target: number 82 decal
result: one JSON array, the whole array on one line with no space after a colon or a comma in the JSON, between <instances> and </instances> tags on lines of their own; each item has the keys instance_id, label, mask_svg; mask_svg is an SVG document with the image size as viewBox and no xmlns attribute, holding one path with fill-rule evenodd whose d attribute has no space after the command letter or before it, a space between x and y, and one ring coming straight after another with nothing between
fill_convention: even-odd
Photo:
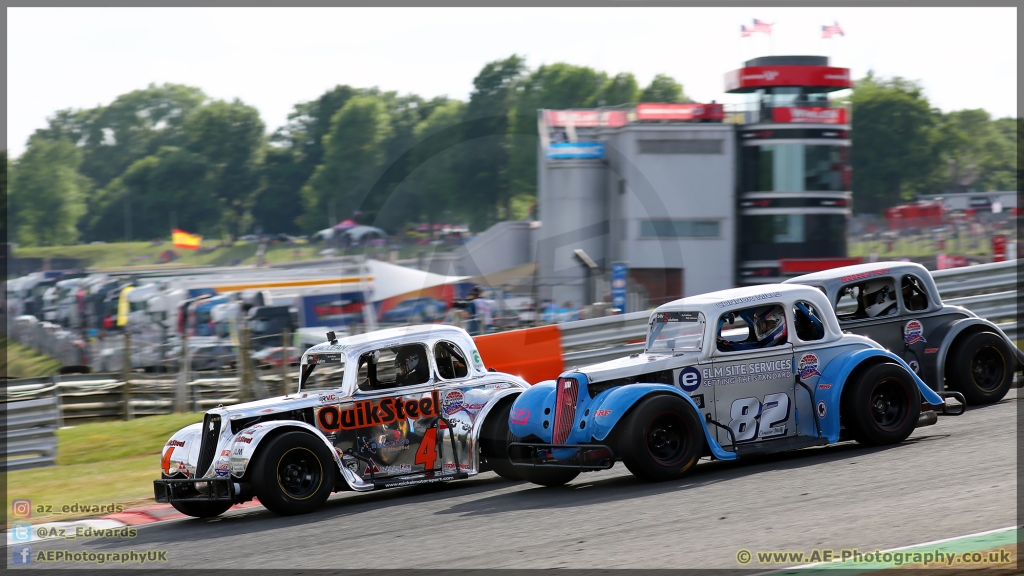
<instances>
[{"instance_id":1,"label":"number 82 decal","mask_svg":"<svg viewBox=\"0 0 1024 576\"><path fill-rule=\"evenodd\" d=\"M763 403L755 397L736 399L731 406L731 419L728 426L734 432L736 442L750 441L785 435L787 430L785 423L789 417L790 400L786 393L775 393L764 396Z\"/></svg>"}]
</instances>

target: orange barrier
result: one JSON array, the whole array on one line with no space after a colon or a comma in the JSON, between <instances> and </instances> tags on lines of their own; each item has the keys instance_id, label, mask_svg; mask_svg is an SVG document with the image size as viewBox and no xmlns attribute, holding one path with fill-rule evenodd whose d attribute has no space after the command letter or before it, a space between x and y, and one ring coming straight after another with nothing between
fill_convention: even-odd
<instances>
[{"instance_id":1,"label":"orange barrier","mask_svg":"<svg viewBox=\"0 0 1024 576\"><path fill-rule=\"evenodd\" d=\"M535 384L544 380L555 379L564 369L560 332L558 326L545 326L479 336L474 338L482 359L487 367L519 376L531 384Z\"/></svg>"}]
</instances>

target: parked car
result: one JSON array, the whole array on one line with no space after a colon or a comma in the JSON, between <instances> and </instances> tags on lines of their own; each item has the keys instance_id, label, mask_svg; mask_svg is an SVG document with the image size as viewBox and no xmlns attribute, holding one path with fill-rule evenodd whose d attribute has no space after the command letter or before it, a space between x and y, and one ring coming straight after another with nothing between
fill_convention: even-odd
<instances>
[{"instance_id":1,"label":"parked car","mask_svg":"<svg viewBox=\"0 0 1024 576\"><path fill-rule=\"evenodd\" d=\"M929 387L936 391L954 390L963 394L969 404L977 405L997 402L1005 396L1012 384L1014 373L1024 369L1024 355L997 326L962 307L943 304L933 278L923 265L906 262L892 262L853 265L787 279L786 284L802 284L816 287L824 293L835 310L843 330L869 337L902 358Z\"/></svg>"},{"instance_id":2,"label":"parked car","mask_svg":"<svg viewBox=\"0 0 1024 576\"><path fill-rule=\"evenodd\" d=\"M311 347L301 357L298 393L209 410L202 422L185 427L173 435L162 450L162 478L153 482L157 502L169 502L183 514L199 517L217 516L234 504L256 498L271 511L285 515L311 512L323 504L332 492L343 490L363 491L450 481L491 469L506 478L518 479L505 451L511 401L529 385L519 377L487 370L470 335L457 327L428 325L388 329L336 340L330 331L328 342Z\"/></svg>"},{"instance_id":3,"label":"parked car","mask_svg":"<svg viewBox=\"0 0 1024 576\"><path fill-rule=\"evenodd\" d=\"M286 363L289 365L298 364L300 357L297 349L293 347L271 347L259 351L252 354L253 361L258 365L268 365L275 368L280 368Z\"/></svg>"},{"instance_id":4,"label":"parked car","mask_svg":"<svg viewBox=\"0 0 1024 576\"><path fill-rule=\"evenodd\" d=\"M555 381L540 382L516 398L510 413L510 458L522 479L549 486L567 483L583 471L609 468L620 459L635 476L654 481L675 478L691 470L701 456L727 460L852 440L873 446L900 443L917 427L936 423L936 410L953 413L944 398L926 386L902 359L866 337L843 333L824 293L808 286L779 284L731 289L677 300L661 306L651 313L645 351L616 360L566 371Z\"/></svg>"}]
</instances>

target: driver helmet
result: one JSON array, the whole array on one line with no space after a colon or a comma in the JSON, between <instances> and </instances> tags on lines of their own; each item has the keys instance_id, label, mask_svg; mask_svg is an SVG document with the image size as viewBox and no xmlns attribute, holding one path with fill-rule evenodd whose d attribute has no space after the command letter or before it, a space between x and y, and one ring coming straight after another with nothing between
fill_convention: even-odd
<instances>
[{"instance_id":1,"label":"driver helmet","mask_svg":"<svg viewBox=\"0 0 1024 576\"><path fill-rule=\"evenodd\" d=\"M786 325L782 308L779 306L766 306L754 312L753 319L754 319L753 326L758 346L761 347L768 347L786 342Z\"/></svg>"},{"instance_id":2,"label":"driver helmet","mask_svg":"<svg viewBox=\"0 0 1024 576\"><path fill-rule=\"evenodd\" d=\"M889 282L883 281L867 282L861 289L864 309L868 317L876 317L885 315L891 312L896 306L896 294Z\"/></svg>"},{"instance_id":3,"label":"driver helmet","mask_svg":"<svg viewBox=\"0 0 1024 576\"><path fill-rule=\"evenodd\" d=\"M416 353L415 349L407 347L400 351L395 360L396 371L399 377L403 377L416 372L420 362L420 355Z\"/></svg>"}]
</instances>

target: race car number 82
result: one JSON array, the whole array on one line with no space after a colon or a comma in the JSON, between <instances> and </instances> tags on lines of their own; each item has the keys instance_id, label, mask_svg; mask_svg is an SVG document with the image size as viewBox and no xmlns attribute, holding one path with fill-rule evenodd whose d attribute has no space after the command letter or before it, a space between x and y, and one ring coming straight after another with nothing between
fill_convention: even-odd
<instances>
[{"instance_id":1,"label":"race car number 82","mask_svg":"<svg viewBox=\"0 0 1024 576\"><path fill-rule=\"evenodd\" d=\"M786 434L786 428L784 424L788 419L790 403L789 397L784 393L775 393L764 396L763 402L753 397L737 399L733 402L730 412L731 419L728 426L732 429L737 442L769 438Z\"/></svg>"}]
</instances>

